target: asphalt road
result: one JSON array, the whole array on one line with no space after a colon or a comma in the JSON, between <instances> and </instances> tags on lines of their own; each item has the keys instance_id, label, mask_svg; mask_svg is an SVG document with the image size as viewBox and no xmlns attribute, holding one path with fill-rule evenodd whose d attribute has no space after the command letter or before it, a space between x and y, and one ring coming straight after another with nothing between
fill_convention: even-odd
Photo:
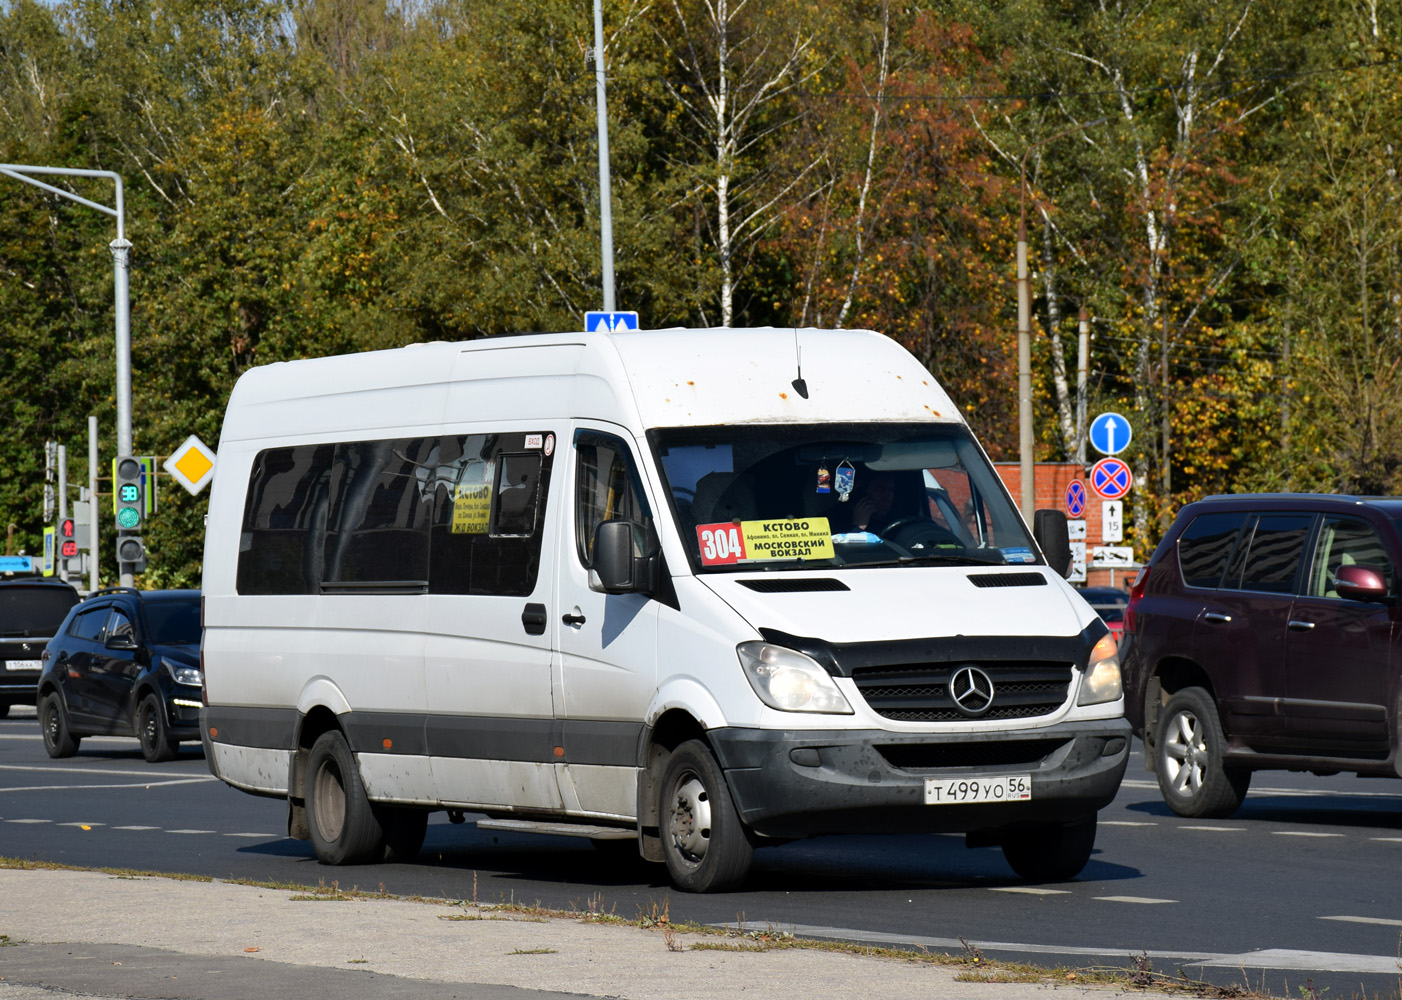
<instances>
[{"instance_id":1,"label":"asphalt road","mask_svg":"<svg viewBox=\"0 0 1402 1000\"><path fill-rule=\"evenodd\" d=\"M434 816L418 863L330 869L317 863L308 844L284 838L285 803L242 794L211 778L195 745L170 764L147 765L132 740L86 738L75 759L47 759L33 715L18 709L0 725L0 855L65 863L369 889L484 902L511 900L558 908L599 909L626 917L667 909L674 920L771 926L809 936L960 952L964 941L991 957L1074 967L1128 967L1141 952L1156 970L1221 984L1240 983L1278 996L1397 997L1402 978L1402 781L1260 773L1242 810L1226 821L1191 821L1171 814L1137 754L1117 800L1101 814L1096 854L1078 880L1032 887L1018 882L997 849L966 849L958 836L830 837L761 850L744 891L698 897L672 891L661 868L595 850L586 840L498 833Z\"/></svg>"}]
</instances>

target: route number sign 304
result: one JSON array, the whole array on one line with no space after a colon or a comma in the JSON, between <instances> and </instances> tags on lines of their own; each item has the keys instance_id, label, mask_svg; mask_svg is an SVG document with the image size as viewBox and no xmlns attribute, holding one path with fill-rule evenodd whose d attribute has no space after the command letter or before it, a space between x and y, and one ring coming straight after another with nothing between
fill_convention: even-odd
<instances>
[{"instance_id":1,"label":"route number sign 304","mask_svg":"<svg viewBox=\"0 0 1402 1000\"><path fill-rule=\"evenodd\" d=\"M1029 774L978 778L925 778L925 804L932 805L1026 801L1032 798L1032 788Z\"/></svg>"}]
</instances>

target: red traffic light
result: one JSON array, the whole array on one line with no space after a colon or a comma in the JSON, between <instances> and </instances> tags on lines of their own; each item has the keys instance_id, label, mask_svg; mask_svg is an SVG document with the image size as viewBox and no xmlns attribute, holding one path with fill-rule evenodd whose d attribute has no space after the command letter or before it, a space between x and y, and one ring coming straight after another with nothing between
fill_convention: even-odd
<instances>
[{"instance_id":1,"label":"red traffic light","mask_svg":"<svg viewBox=\"0 0 1402 1000\"><path fill-rule=\"evenodd\" d=\"M74 519L70 517L61 519L58 526L58 534L61 539L69 540L75 538L75 524ZM68 555L67 548L65 545L64 555Z\"/></svg>"},{"instance_id":2,"label":"red traffic light","mask_svg":"<svg viewBox=\"0 0 1402 1000\"><path fill-rule=\"evenodd\" d=\"M78 556L79 552L76 541L69 539L64 539L61 544L60 555L65 558L72 558Z\"/></svg>"}]
</instances>

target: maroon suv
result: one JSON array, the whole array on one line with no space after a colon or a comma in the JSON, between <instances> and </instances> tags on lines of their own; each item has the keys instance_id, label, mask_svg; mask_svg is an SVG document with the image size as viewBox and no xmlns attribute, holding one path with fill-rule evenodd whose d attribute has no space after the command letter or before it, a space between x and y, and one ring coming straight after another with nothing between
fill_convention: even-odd
<instances>
[{"instance_id":1,"label":"maroon suv","mask_svg":"<svg viewBox=\"0 0 1402 1000\"><path fill-rule=\"evenodd\" d=\"M1127 716L1145 744L1147 768L1156 772L1164 799L1178 815L1223 818L1239 807L1255 769L1290 769L1325 775L1342 771L1393 777L1401 775L1398 707L1402 692L1402 616L1398 570L1402 563L1402 498L1363 498L1330 495L1262 494L1211 497L1184 507L1132 587L1121 649Z\"/></svg>"}]
</instances>

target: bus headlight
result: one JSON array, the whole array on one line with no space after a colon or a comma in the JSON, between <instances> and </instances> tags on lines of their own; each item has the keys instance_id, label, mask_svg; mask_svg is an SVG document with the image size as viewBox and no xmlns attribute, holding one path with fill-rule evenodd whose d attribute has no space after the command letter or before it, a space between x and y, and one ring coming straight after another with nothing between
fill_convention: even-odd
<instances>
[{"instance_id":1,"label":"bus headlight","mask_svg":"<svg viewBox=\"0 0 1402 1000\"><path fill-rule=\"evenodd\" d=\"M1117 644L1113 636L1107 633L1094 646L1089 657L1077 705L1084 706L1099 704L1116 700L1122 696L1122 683Z\"/></svg>"},{"instance_id":2,"label":"bus headlight","mask_svg":"<svg viewBox=\"0 0 1402 1000\"><path fill-rule=\"evenodd\" d=\"M811 658L797 651L759 641L750 641L737 645L737 653L746 676L759 698L768 706L783 711L853 714L853 709L826 670Z\"/></svg>"}]
</instances>

